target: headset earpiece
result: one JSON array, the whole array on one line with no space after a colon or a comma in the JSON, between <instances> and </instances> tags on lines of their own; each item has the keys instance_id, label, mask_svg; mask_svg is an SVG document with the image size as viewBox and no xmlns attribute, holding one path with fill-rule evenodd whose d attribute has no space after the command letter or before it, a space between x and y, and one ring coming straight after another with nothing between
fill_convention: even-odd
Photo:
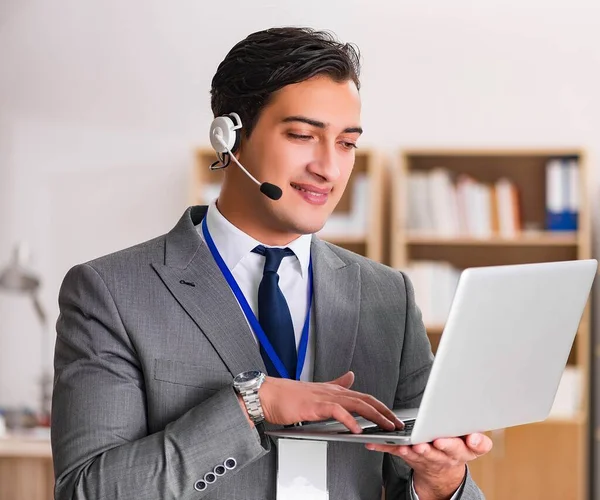
<instances>
[{"instance_id":1,"label":"headset earpiece","mask_svg":"<svg viewBox=\"0 0 600 500\"><path fill-rule=\"evenodd\" d=\"M230 151L235 154L238 150L241 142L242 131L241 133L242 125L240 116L236 113L230 113L229 115L234 123L235 125L233 129L235 132L235 141L233 146Z\"/></svg>"},{"instance_id":2,"label":"headset earpiece","mask_svg":"<svg viewBox=\"0 0 600 500\"><path fill-rule=\"evenodd\" d=\"M210 134L209 139L214 150L218 153L224 154L230 152L235 153L239 147L241 140L241 134L240 130L242 127L241 119L237 113L229 113L231 114L216 117L211 124L210 129ZM216 135L219 135L223 141L227 146L227 148L217 140Z\"/></svg>"},{"instance_id":3,"label":"headset earpiece","mask_svg":"<svg viewBox=\"0 0 600 500\"><path fill-rule=\"evenodd\" d=\"M241 132L242 124L241 119L237 113L229 113L231 114L216 117L211 124L210 131L210 141L212 146L217 154L218 160L209 166L210 170L217 170L226 168L232 160L244 173L250 179L260 187L260 191L266 196L272 200L277 200L281 198L282 194L282 190L276 185L266 182L259 182L239 161L234 154L239 147L241 140Z\"/></svg>"}]
</instances>

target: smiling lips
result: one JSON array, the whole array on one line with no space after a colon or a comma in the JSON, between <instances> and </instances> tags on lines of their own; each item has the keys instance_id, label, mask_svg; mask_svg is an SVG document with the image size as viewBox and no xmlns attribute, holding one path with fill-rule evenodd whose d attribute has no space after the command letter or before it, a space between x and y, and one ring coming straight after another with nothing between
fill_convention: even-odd
<instances>
[{"instance_id":1,"label":"smiling lips","mask_svg":"<svg viewBox=\"0 0 600 500\"><path fill-rule=\"evenodd\" d=\"M318 188L312 185L291 183L290 185L297 191L299 195L303 197L307 202L316 205L323 205L327 202L329 193L331 192L331 188Z\"/></svg>"}]
</instances>

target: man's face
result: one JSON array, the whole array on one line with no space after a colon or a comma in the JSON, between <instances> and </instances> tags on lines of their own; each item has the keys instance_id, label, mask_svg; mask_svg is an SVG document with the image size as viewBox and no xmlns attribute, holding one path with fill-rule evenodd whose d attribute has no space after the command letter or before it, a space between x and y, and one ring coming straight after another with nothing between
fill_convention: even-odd
<instances>
[{"instance_id":1,"label":"man's face","mask_svg":"<svg viewBox=\"0 0 600 500\"><path fill-rule=\"evenodd\" d=\"M259 181L273 183L282 189L282 197L276 201L268 199L236 169L230 172L237 187L236 192L253 205L252 212L268 230L294 235L313 233L321 229L341 198L353 168L355 157L355 146L361 132L360 123L360 98L355 84L351 80L339 83L327 77L320 76L297 84L288 85L274 94L271 101L262 111L249 139L242 139L239 160Z\"/></svg>"}]
</instances>

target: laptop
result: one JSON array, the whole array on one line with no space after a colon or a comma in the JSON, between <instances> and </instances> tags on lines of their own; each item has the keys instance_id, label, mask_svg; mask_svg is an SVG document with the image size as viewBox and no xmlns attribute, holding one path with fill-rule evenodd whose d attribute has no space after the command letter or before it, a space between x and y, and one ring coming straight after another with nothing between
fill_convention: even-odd
<instances>
[{"instance_id":1,"label":"laptop","mask_svg":"<svg viewBox=\"0 0 600 500\"><path fill-rule=\"evenodd\" d=\"M361 417L357 418L363 430L360 434L353 434L342 424L333 420L306 424L302 426L267 431L272 436L298 439L403 445L429 442L442 437L456 437L540 421L548 418L597 270L597 260L588 260L468 268L462 272L426 387L419 408L393 410L406 425L403 430L387 431Z\"/></svg>"}]
</instances>

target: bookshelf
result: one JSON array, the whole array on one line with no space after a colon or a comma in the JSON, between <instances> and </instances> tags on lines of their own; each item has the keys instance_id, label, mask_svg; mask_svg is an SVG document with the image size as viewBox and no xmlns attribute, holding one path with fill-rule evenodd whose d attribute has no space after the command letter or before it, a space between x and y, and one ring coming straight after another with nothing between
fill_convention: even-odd
<instances>
[{"instance_id":1,"label":"bookshelf","mask_svg":"<svg viewBox=\"0 0 600 500\"><path fill-rule=\"evenodd\" d=\"M393 172L392 188L390 265L405 270L415 261L447 262L458 271L467 267L528 263L591 258L590 208L586 190L588 173L583 150L572 149L501 150L467 150L421 149L403 151ZM567 365L578 369L581 376L581 397L577 409L571 415L552 417L543 422L491 432L495 447L489 455L473 462L471 472L489 500L504 500L520 498L552 500L565 499L582 500L588 496L590 423L589 417L590 347L590 307L588 301ZM441 236L438 232L417 231L408 228L415 222L409 219L410 205L408 190L411 174L428 174L441 166L455 180L461 176L468 176L485 185L493 185L501 178L510 179L519 194L519 218L523 228L510 237L500 236L495 232L485 237L457 234ZM579 168L579 217L577 231L546 231L546 166L548 161L558 157L577 157ZM443 333L443 322L425 322L434 353Z\"/></svg>"},{"instance_id":2,"label":"bookshelf","mask_svg":"<svg viewBox=\"0 0 600 500\"><path fill-rule=\"evenodd\" d=\"M54 478L51 449L49 436L30 436L25 435L6 435L0 437L0 498L12 499L49 500L54 498Z\"/></svg>"},{"instance_id":3,"label":"bookshelf","mask_svg":"<svg viewBox=\"0 0 600 500\"><path fill-rule=\"evenodd\" d=\"M508 246L512 247L533 246L559 246L572 247L577 245L577 237L576 233L559 234L549 234L541 231L534 234L522 235L513 238L509 238L498 236L493 236L488 238L460 237L454 237L450 238L433 235L409 235L406 242L410 245L418 245L471 246Z\"/></svg>"},{"instance_id":4,"label":"bookshelf","mask_svg":"<svg viewBox=\"0 0 600 500\"><path fill-rule=\"evenodd\" d=\"M380 262L383 260L384 220L383 213L385 170L381 157L376 151L362 148L357 150L354 168L343 196L324 229L317 235L327 241ZM219 189L223 179L224 171L210 171L208 166L216 160L214 150L203 147L196 150L189 200L191 205L207 204L218 196ZM226 168L236 168L234 164Z\"/></svg>"}]
</instances>

